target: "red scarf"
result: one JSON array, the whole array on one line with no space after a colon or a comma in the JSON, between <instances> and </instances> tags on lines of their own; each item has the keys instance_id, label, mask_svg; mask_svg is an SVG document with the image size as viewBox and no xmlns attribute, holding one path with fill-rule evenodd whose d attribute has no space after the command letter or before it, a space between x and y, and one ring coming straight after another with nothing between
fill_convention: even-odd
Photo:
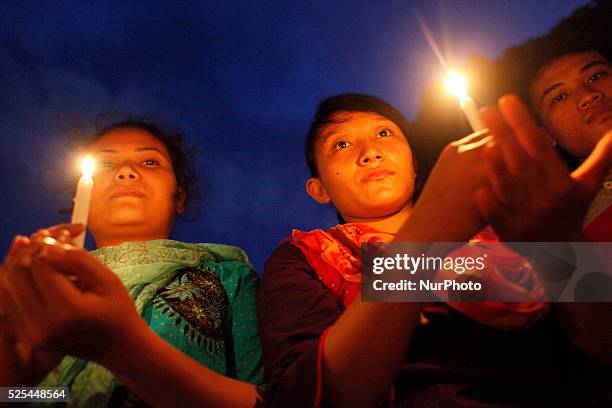
<instances>
[{"instance_id":1,"label":"red scarf","mask_svg":"<svg viewBox=\"0 0 612 408\"><path fill-rule=\"evenodd\" d=\"M360 271L361 262L359 256L361 244L371 242L391 242L394 238L394 234L379 231L366 225L356 224L345 224L336 226L327 231L319 229L307 232L294 230L287 240L302 251L311 267L315 270L321 280L339 302L347 308L360 293L361 278ZM545 316L548 309L548 303L536 301L532 302L452 302L447 305L477 321L501 329L519 329L531 326ZM493 263L489 255L489 262L497 267L485 269L483 276L490 284L499 285L505 290L519 290L530 295L535 299L541 298L543 289L536 279L530 264L522 257L509 249L505 252L497 249L493 252L496 258ZM497 238L491 229L487 228L477 235L472 241L481 242L489 241L498 242ZM448 308L440 304L423 304L423 312L448 314ZM449 256L469 256L470 247L466 246L453 251Z\"/></svg>"}]
</instances>

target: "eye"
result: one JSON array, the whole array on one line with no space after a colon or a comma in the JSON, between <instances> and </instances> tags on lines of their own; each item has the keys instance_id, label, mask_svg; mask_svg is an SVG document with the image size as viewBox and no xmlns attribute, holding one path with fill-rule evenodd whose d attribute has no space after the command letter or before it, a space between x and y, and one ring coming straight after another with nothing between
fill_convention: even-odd
<instances>
[{"instance_id":1,"label":"eye","mask_svg":"<svg viewBox=\"0 0 612 408\"><path fill-rule=\"evenodd\" d=\"M602 71L594 74L588 78L588 83L592 83L607 75L607 72Z\"/></svg>"},{"instance_id":2,"label":"eye","mask_svg":"<svg viewBox=\"0 0 612 408\"><path fill-rule=\"evenodd\" d=\"M97 168L103 169L106 168L111 168L115 165L114 164L111 160L100 160L97 165Z\"/></svg>"},{"instance_id":3,"label":"eye","mask_svg":"<svg viewBox=\"0 0 612 408\"><path fill-rule=\"evenodd\" d=\"M149 159L145 160L141 163L147 166L158 166L160 164L159 161L158 161L154 159Z\"/></svg>"},{"instance_id":4,"label":"eye","mask_svg":"<svg viewBox=\"0 0 612 408\"><path fill-rule=\"evenodd\" d=\"M341 150L347 148L349 145L349 143L345 141L341 140L334 143L332 150L333 151Z\"/></svg>"},{"instance_id":5,"label":"eye","mask_svg":"<svg viewBox=\"0 0 612 408\"><path fill-rule=\"evenodd\" d=\"M392 133L389 129L385 128L380 130L379 130L377 134L378 137L387 137L392 135Z\"/></svg>"},{"instance_id":6,"label":"eye","mask_svg":"<svg viewBox=\"0 0 612 408\"><path fill-rule=\"evenodd\" d=\"M566 93L562 93L557 95L552 99L551 104L552 105L554 105L559 103L567 97L567 95Z\"/></svg>"}]
</instances>

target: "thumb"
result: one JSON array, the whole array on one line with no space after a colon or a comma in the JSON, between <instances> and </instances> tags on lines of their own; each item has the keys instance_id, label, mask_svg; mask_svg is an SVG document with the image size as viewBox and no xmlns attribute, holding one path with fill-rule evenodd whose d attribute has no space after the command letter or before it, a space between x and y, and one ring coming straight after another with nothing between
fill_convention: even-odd
<instances>
[{"instance_id":1,"label":"thumb","mask_svg":"<svg viewBox=\"0 0 612 408\"><path fill-rule=\"evenodd\" d=\"M587 158L571 175L585 193L593 195L598 188L601 180L609 170L612 164L612 129L601 138L591 153Z\"/></svg>"}]
</instances>

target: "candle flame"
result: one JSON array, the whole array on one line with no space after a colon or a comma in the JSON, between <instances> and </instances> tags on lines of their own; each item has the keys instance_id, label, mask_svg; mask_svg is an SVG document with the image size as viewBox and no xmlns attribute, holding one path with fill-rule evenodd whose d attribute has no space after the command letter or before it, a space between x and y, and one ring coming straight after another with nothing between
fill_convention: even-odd
<instances>
[{"instance_id":1,"label":"candle flame","mask_svg":"<svg viewBox=\"0 0 612 408\"><path fill-rule=\"evenodd\" d=\"M449 72L446 81L446 86L449 91L458 97L461 103L462 103L466 100L468 96L466 82L464 76L456 72Z\"/></svg>"},{"instance_id":2,"label":"candle flame","mask_svg":"<svg viewBox=\"0 0 612 408\"><path fill-rule=\"evenodd\" d=\"M93 174L94 170L94 161L92 157L90 156L86 156L82 161L81 167L82 171L82 175L87 178L91 178Z\"/></svg>"}]
</instances>

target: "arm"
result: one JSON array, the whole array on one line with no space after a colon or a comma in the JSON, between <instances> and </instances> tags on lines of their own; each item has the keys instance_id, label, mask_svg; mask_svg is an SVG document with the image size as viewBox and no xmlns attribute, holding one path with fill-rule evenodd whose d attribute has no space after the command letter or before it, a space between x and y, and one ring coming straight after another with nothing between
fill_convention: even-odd
<instances>
[{"instance_id":1,"label":"arm","mask_svg":"<svg viewBox=\"0 0 612 408\"><path fill-rule=\"evenodd\" d=\"M514 95L500 99L498 109L490 108L483 111L483 119L492 132L506 143L500 151L489 151L485 159L488 169L488 185L478 192L479 208L482 215L505 241L584 241L581 226L585 211L602 178L608 170L612 161L612 131L604 135L588 158L572 174L568 171L550 144L545 132L537 126L522 103ZM554 305L558 312L565 333L579 349L608 363L612 362L610 321L612 317L612 308L607 303L558 303Z\"/></svg>"},{"instance_id":2,"label":"arm","mask_svg":"<svg viewBox=\"0 0 612 408\"><path fill-rule=\"evenodd\" d=\"M39 246L29 268L8 275L8 288L28 319L24 324L28 340L33 344L42 344L48 349L70 354L100 363L114 372L123 382L148 403L154 406L171 406L180 400L184 406L250 407L255 405L257 397L255 388L248 384L225 377L210 370L178 351L154 334L138 314L127 292L116 276L89 254L81 250L48 242L32 243ZM66 275L78 278L76 286ZM22 254L18 252L15 257L20 258Z\"/></svg>"},{"instance_id":3,"label":"arm","mask_svg":"<svg viewBox=\"0 0 612 408\"><path fill-rule=\"evenodd\" d=\"M388 396L397 376L414 331L415 326L420 310L420 303L365 303L357 299L353 303L330 329L323 350L323 361L326 396L324 400L331 406L371 407L380 405Z\"/></svg>"},{"instance_id":4,"label":"arm","mask_svg":"<svg viewBox=\"0 0 612 408\"><path fill-rule=\"evenodd\" d=\"M395 241L400 242L465 242L477 233L485 225L476 205L474 198L476 191L483 185L485 169L483 158L484 152L497 148L487 128L451 143L444 148L431 172L409 219L398 232Z\"/></svg>"},{"instance_id":5,"label":"arm","mask_svg":"<svg viewBox=\"0 0 612 408\"><path fill-rule=\"evenodd\" d=\"M344 406L376 406L387 399L400 366L420 308L420 304L362 303L356 299L344 314L331 293L320 281L299 249L289 244L283 244L267 262L258 300L258 316L263 350L266 379L266 397L269 405L281 407Z\"/></svg>"},{"instance_id":6,"label":"arm","mask_svg":"<svg viewBox=\"0 0 612 408\"><path fill-rule=\"evenodd\" d=\"M535 123L526 108L516 96L507 96L500 99L497 109L489 107L483 109L483 119L499 142L500 149L490 149L485 152L486 176L487 181L478 192L478 208L481 215L494 229L503 241L584 241L581 228L585 212L601 180L612 163L612 131L603 136L591 155L571 174L551 144L546 132Z\"/></svg>"},{"instance_id":7,"label":"arm","mask_svg":"<svg viewBox=\"0 0 612 408\"><path fill-rule=\"evenodd\" d=\"M121 381L136 394L152 406L175 406L178 400L185 407L254 407L259 397L254 386L216 373L187 356L164 341L144 325L137 334L130 336L131 344L124 343L125 351L102 363L116 374Z\"/></svg>"},{"instance_id":8,"label":"arm","mask_svg":"<svg viewBox=\"0 0 612 408\"><path fill-rule=\"evenodd\" d=\"M266 390L265 396L266 406L306 408L320 405L320 399L316 397L323 389L321 374L321 357L319 351L322 334L341 316L341 309L330 291L325 288L307 262L302 252L291 244L285 243L278 248L266 263L257 301L257 315L263 355Z\"/></svg>"},{"instance_id":9,"label":"arm","mask_svg":"<svg viewBox=\"0 0 612 408\"><path fill-rule=\"evenodd\" d=\"M46 374L54 368L61 359L61 355L41 350L28 343L20 331L19 312L18 306L6 288L6 281L9 271L17 271L25 266L19 264L19 259L13 256L14 251L27 247L29 241L26 237L16 236L3 265L0 266L0 386L29 386L37 384ZM32 255L25 249L27 256Z\"/></svg>"},{"instance_id":10,"label":"arm","mask_svg":"<svg viewBox=\"0 0 612 408\"><path fill-rule=\"evenodd\" d=\"M421 305L417 303L365 303L355 300L341 316L331 305L324 307L319 301L326 290L311 273L305 260L288 259L280 260L273 256L267 265L259 301L260 325L267 369L272 372L272 382L267 382L270 395L280 407L287 401L282 398L284 390L290 390L304 355L322 372L321 386L316 394L323 399L313 397L315 405L320 403L331 406L375 406L384 402L396 378L414 330ZM410 218L398 235L398 240L417 242L440 241L465 241L483 226L472 197L481 179L481 149L491 140L485 132L481 132L448 146L439 160L425 189ZM307 336L300 328L313 319L312 313L327 324ZM274 311L285 309L290 329L277 325L285 317ZM270 354L284 346L286 351L276 360L271 360ZM307 351L298 352L290 347L306 347ZM303 340L296 344L290 344L295 338ZM315 354L315 344L321 353Z\"/></svg>"}]
</instances>

